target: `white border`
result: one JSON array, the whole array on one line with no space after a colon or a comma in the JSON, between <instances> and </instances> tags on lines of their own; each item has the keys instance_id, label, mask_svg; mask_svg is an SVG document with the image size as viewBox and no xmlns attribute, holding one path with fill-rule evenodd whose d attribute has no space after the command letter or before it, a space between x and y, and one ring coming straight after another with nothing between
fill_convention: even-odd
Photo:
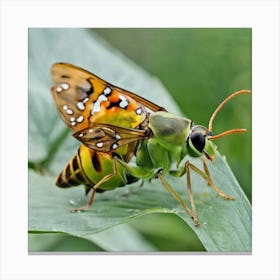
<instances>
[{"instance_id":1,"label":"white border","mask_svg":"<svg viewBox=\"0 0 280 280\"><path fill-rule=\"evenodd\" d=\"M40 1L21 1L1 1L1 158L1 244L0 275L2 279L159 279L279 279L279 235L279 142L279 26L279 1L271 1L144 1L140 2L132 1ZM253 254L240 256L236 255L177 255L144 256L132 255L111 256L87 255L55 255L29 256L27 252L27 176L26 172L27 162L27 27L57 27L212 27L253 27L253 189Z\"/></svg>"}]
</instances>

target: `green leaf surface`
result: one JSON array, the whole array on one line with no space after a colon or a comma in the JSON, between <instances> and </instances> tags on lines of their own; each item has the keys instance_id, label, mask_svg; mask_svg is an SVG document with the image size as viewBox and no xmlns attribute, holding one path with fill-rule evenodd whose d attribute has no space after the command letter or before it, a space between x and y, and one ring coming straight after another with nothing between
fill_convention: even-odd
<instances>
[{"instance_id":1,"label":"green leaf surface","mask_svg":"<svg viewBox=\"0 0 280 280\"><path fill-rule=\"evenodd\" d=\"M68 234L58 233L28 233L28 249L29 253L35 253L35 254L43 252L65 252L71 250L71 252L77 252L84 251L82 252L101 251L103 250L100 247L89 241L83 238L75 237Z\"/></svg>"},{"instance_id":2,"label":"green leaf surface","mask_svg":"<svg viewBox=\"0 0 280 280\"><path fill-rule=\"evenodd\" d=\"M88 251L92 250L96 251L98 248L93 244L98 244L98 247L106 251L131 252L149 252L157 250L155 246L147 241L137 230L127 224L121 224L98 233L85 235L80 238L59 233L55 233L29 234L29 252L52 251L64 251L70 248L73 251Z\"/></svg>"},{"instance_id":3,"label":"green leaf surface","mask_svg":"<svg viewBox=\"0 0 280 280\"><path fill-rule=\"evenodd\" d=\"M84 189L80 187L64 190L57 188L54 184L54 179L75 152L80 143L73 139L58 115L50 93L50 78L49 69L53 63L61 61L67 62L81 66L93 72L114 84L135 92L160 104L172 112L180 114L179 109L159 81L147 73L95 35L82 29L29 29L29 159L30 167L41 170L42 174L29 169L29 231L34 233L45 232L60 232L89 239L105 250L116 251L154 251L154 247L146 241L133 229L122 225L135 220L139 217L152 213L171 213L178 216L190 226L208 251L217 252L251 252L251 208L247 199L229 168L224 158L218 154L216 159L209 167L213 180L224 192L235 197L237 201L225 201L216 195L198 175L192 173L192 183L198 215L201 227L195 228L192 221L177 202L156 179L141 186L141 181L122 188L96 195L94 206L84 213L70 213L70 208L85 204ZM184 198L188 202L186 191L186 177L176 178L167 176L167 180ZM191 160L194 164L201 166L200 160ZM127 234L131 236L130 240Z\"/></svg>"},{"instance_id":4,"label":"green leaf surface","mask_svg":"<svg viewBox=\"0 0 280 280\"><path fill-rule=\"evenodd\" d=\"M86 235L85 238L89 240L98 245L105 250L109 251L126 252L146 252L157 251L156 247L151 244L136 230L132 227L127 224L121 224L110 228L104 231L90 235Z\"/></svg>"}]
</instances>

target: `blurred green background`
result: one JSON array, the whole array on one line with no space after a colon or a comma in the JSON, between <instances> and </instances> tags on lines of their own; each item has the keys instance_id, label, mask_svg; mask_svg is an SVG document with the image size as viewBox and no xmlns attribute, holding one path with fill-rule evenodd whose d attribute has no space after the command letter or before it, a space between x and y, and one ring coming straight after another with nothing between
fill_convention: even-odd
<instances>
[{"instance_id":1,"label":"blurred green background","mask_svg":"<svg viewBox=\"0 0 280 280\"><path fill-rule=\"evenodd\" d=\"M220 102L230 94L241 89L251 89L251 73L252 55L251 42L252 30L245 28L209 28L193 29L185 28L171 29L113 28L105 29L101 28L89 31L97 33L116 48L150 73L158 77L174 98L185 116L192 119L195 123L207 126L211 115ZM248 129L247 134L229 136L215 141L221 153L225 155L235 175L251 202L251 97L241 96L233 100L225 106L215 120L213 132L217 134L228 129L244 127ZM203 246L198 239L190 229L186 231L186 224L174 215L167 215L153 214L138 219L130 224L161 251L203 251ZM30 234L29 245L29 251L93 251L102 249L85 240L60 234L52 235L46 234L42 235ZM160 95L157 101L160 105Z\"/></svg>"}]
</instances>

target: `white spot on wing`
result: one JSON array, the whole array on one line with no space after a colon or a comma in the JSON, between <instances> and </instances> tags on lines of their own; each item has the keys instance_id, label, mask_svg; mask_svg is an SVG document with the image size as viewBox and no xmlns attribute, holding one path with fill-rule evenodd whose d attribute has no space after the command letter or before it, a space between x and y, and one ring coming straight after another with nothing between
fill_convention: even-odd
<instances>
[{"instance_id":1,"label":"white spot on wing","mask_svg":"<svg viewBox=\"0 0 280 280\"><path fill-rule=\"evenodd\" d=\"M122 108L126 108L128 106L128 102L126 98L124 96L120 95L119 97L121 101L119 104L120 107Z\"/></svg>"},{"instance_id":2,"label":"white spot on wing","mask_svg":"<svg viewBox=\"0 0 280 280\"><path fill-rule=\"evenodd\" d=\"M72 115L73 113L73 111L71 109L67 109L66 112L68 115Z\"/></svg>"},{"instance_id":3,"label":"white spot on wing","mask_svg":"<svg viewBox=\"0 0 280 280\"><path fill-rule=\"evenodd\" d=\"M74 116L73 118L72 116L70 119L71 122L74 122L75 120Z\"/></svg>"},{"instance_id":4,"label":"white spot on wing","mask_svg":"<svg viewBox=\"0 0 280 280\"><path fill-rule=\"evenodd\" d=\"M112 146L112 149L117 149L118 148L118 144L116 143L115 142Z\"/></svg>"},{"instance_id":5,"label":"white spot on wing","mask_svg":"<svg viewBox=\"0 0 280 280\"><path fill-rule=\"evenodd\" d=\"M95 145L99 148L102 148L103 146L103 142L99 142Z\"/></svg>"},{"instance_id":6,"label":"white spot on wing","mask_svg":"<svg viewBox=\"0 0 280 280\"><path fill-rule=\"evenodd\" d=\"M64 109L66 111L68 108L67 104L66 106L65 104L63 107L63 111Z\"/></svg>"},{"instance_id":7,"label":"white spot on wing","mask_svg":"<svg viewBox=\"0 0 280 280\"><path fill-rule=\"evenodd\" d=\"M105 95L109 95L111 92L112 91L110 87L106 87L103 92L104 92Z\"/></svg>"},{"instance_id":8,"label":"white spot on wing","mask_svg":"<svg viewBox=\"0 0 280 280\"><path fill-rule=\"evenodd\" d=\"M121 139L121 136L117 133L116 132L115 137L118 141L119 140Z\"/></svg>"},{"instance_id":9,"label":"white spot on wing","mask_svg":"<svg viewBox=\"0 0 280 280\"><path fill-rule=\"evenodd\" d=\"M80 123L84 120L84 117L82 115L80 116L75 120Z\"/></svg>"},{"instance_id":10,"label":"white spot on wing","mask_svg":"<svg viewBox=\"0 0 280 280\"><path fill-rule=\"evenodd\" d=\"M142 108L138 108L137 110L136 108L136 113L137 115L141 115L142 113Z\"/></svg>"},{"instance_id":11,"label":"white spot on wing","mask_svg":"<svg viewBox=\"0 0 280 280\"><path fill-rule=\"evenodd\" d=\"M60 84L62 85L60 85L63 90L68 90L70 86L69 85L68 83L64 82L62 83Z\"/></svg>"},{"instance_id":12,"label":"white spot on wing","mask_svg":"<svg viewBox=\"0 0 280 280\"><path fill-rule=\"evenodd\" d=\"M62 92L63 89L62 88L58 86L56 89L57 94L58 93Z\"/></svg>"},{"instance_id":13,"label":"white spot on wing","mask_svg":"<svg viewBox=\"0 0 280 280\"><path fill-rule=\"evenodd\" d=\"M76 122L74 121L70 123L72 124L70 125L75 126L76 124Z\"/></svg>"},{"instance_id":14,"label":"white spot on wing","mask_svg":"<svg viewBox=\"0 0 280 280\"><path fill-rule=\"evenodd\" d=\"M81 102L85 103L90 99L87 97Z\"/></svg>"},{"instance_id":15,"label":"white spot on wing","mask_svg":"<svg viewBox=\"0 0 280 280\"><path fill-rule=\"evenodd\" d=\"M78 109L83 110L85 109L85 106L83 102L78 102L77 105Z\"/></svg>"},{"instance_id":16,"label":"white spot on wing","mask_svg":"<svg viewBox=\"0 0 280 280\"><path fill-rule=\"evenodd\" d=\"M104 95L100 95L94 104L94 105L91 112L92 116L95 112L99 112L101 109L100 104L102 103L100 102L106 101L109 99Z\"/></svg>"}]
</instances>

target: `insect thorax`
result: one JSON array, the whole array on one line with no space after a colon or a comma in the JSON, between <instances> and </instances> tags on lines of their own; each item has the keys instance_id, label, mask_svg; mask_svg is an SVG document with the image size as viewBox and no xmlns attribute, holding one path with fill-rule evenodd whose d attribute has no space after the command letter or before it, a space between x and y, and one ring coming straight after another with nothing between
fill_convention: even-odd
<instances>
[{"instance_id":1,"label":"insect thorax","mask_svg":"<svg viewBox=\"0 0 280 280\"><path fill-rule=\"evenodd\" d=\"M189 130L191 126L192 121L188 119L174 115L170 113L166 112L157 112L150 115L149 123L149 127L152 131L155 138L157 138L158 142L162 144L167 150L173 151L174 147L185 145L185 140Z\"/></svg>"},{"instance_id":2,"label":"insect thorax","mask_svg":"<svg viewBox=\"0 0 280 280\"><path fill-rule=\"evenodd\" d=\"M170 155L170 157L180 160L186 148L185 140L191 125L191 120L181 117L172 114L167 112L155 112L150 115L149 120L149 128L152 132L152 138L148 142L148 147L157 144L161 147L156 148L162 152L154 152L154 157L156 156L155 153L158 155L163 152L163 150L167 151ZM149 151L152 158L153 156L152 151Z\"/></svg>"}]
</instances>

